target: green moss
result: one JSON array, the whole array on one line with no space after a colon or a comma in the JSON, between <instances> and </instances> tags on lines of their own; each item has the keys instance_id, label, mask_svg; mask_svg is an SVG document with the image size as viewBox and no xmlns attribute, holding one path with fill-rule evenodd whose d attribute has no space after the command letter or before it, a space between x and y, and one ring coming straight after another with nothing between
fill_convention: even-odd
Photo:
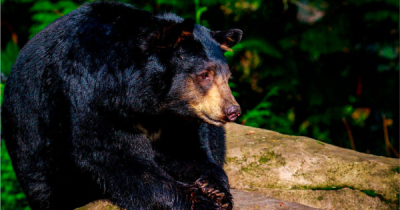
<instances>
[{"instance_id":1,"label":"green moss","mask_svg":"<svg viewBox=\"0 0 400 210\"><path fill-rule=\"evenodd\" d=\"M241 171L249 173L247 172L249 172L249 168L247 167L241 167Z\"/></svg>"},{"instance_id":2,"label":"green moss","mask_svg":"<svg viewBox=\"0 0 400 210\"><path fill-rule=\"evenodd\" d=\"M320 196L317 198L319 201L323 200L323 198L324 197Z\"/></svg>"},{"instance_id":3,"label":"green moss","mask_svg":"<svg viewBox=\"0 0 400 210\"><path fill-rule=\"evenodd\" d=\"M237 161L237 158L235 157L226 157L226 162L228 163L232 163Z\"/></svg>"},{"instance_id":4,"label":"green moss","mask_svg":"<svg viewBox=\"0 0 400 210\"><path fill-rule=\"evenodd\" d=\"M281 166L285 165L286 163L285 159L283 158L281 154L277 154L273 151L269 151L267 152L263 152L258 155L254 155L249 158L245 156L242 158L237 158L235 157L231 158L227 158L227 163L235 163L242 166L241 171L248 173L254 173L254 175L259 176L259 173L261 173L266 170L270 170L269 167L270 166L274 167Z\"/></svg>"},{"instance_id":5,"label":"green moss","mask_svg":"<svg viewBox=\"0 0 400 210\"><path fill-rule=\"evenodd\" d=\"M378 194L373 190L360 190L358 191L362 192L371 197L377 197L382 201L388 203L398 203L398 201L395 202L387 200L382 196L384 195ZM339 190L344 188L348 188L354 190L355 190L354 187L342 186L327 186L329 187L315 188L309 188L307 189L316 190Z\"/></svg>"},{"instance_id":6,"label":"green moss","mask_svg":"<svg viewBox=\"0 0 400 210\"><path fill-rule=\"evenodd\" d=\"M311 190L339 190L345 188L343 187L339 187L331 186L327 186L329 187L319 188L311 188ZM348 187L351 189L354 189L350 187Z\"/></svg>"},{"instance_id":7,"label":"green moss","mask_svg":"<svg viewBox=\"0 0 400 210\"><path fill-rule=\"evenodd\" d=\"M269 159L267 157L263 156L261 156L259 160L259 163L262 164L263 164L269 161Z\"/></svg>"},{"instance_id":8,"label":"green moss","mask_svg":"<svg viewBox=\"0 0 400 210\"><path fill-rule=\"evenodd\" d=\"M259 165L255 162L251 162L249 165L249 167L253 168L257 168Z\"/></svg>"},{"instance_id":9,"label":"green moss","mask_svg":"<svg viewBox=\"0 0 400 210\"><path fill-rule=\"evenodd\" d=\"M272 160L276 160L276 164L277 163L280 165L285 165L286 163L285 159L284 158L283 159L281 154L277 154L273 151L267 151L269 152L260 154L260 157L258 161L260 164L264 164Z\"/></svg>"},{"instance_id":10,"label":"green moss","mask_svg":"<svg viewBox=\"0 0 400 210\"><path fill-rule=\"evenodd\" d=\"M394 203L398 204L399 202L399 200L395 201L396 202L390 201L388 200L383 197L383 195L379 194L378 195L375 191L371 190L359 190L362 192L371 197L377 197L382 201L386 203Z\"/></svg>"},{"instance_id":11,"label":"green moss","mask_svg":"<svg viewBox=\"0 0 400 210\"><path fill-rule=\"evenodd\" d=\"M360 191L368 195L369 196L375 197L378 196L375 191L371 190L362 190Z\"/></svg>"},{"instance_id":12,"label":"green moss","mask_svg":"<svg viewBox=\"0 0 400 210\"><path fill-rule=\"evenodd\" d=\"M250 163L249 165L242 167L241 166L241 171L249 173L251 171L257 170L259 167L259 165L255 162Z\"/></svg>"},{"instance_id":13,"label":"green moss","mask_svg":"<svg viewBox=\"0 0 400 210\"><path fill-rule=\"evenodd\" d=\"M396 167L390 170L393 172L400 173L400 167Z\"/></svg>"},{"instance_id":14,"label":"green moss","mask_svg":"<svg viewBox=\"0 0 400 210\"><path fill-rule=\"evenodd\" d=\"M249 186L251 190L252 189L255 187L255 186L253 182L250 182Z\"/></svg>"}]
</instances>

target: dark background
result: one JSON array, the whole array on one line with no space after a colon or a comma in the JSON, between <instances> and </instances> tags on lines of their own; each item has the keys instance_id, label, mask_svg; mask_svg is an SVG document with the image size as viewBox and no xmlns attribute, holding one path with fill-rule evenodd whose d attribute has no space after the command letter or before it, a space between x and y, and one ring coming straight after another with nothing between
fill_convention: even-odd
<instances>
[{"instance_id":1,"label":"dark background","mask_svg":"<svg viewBox=\"0 0 400 210\"><path fill-rule=\"evenodd\" d=\"M210 0L179 1L175 0L134 0L124 1L146 10L173 12L184 18L188 17L195 18L197 22L213 30L225 30L231 28L243 29L244 35L241 43L234 47L234 53L226 53L233 75L230 85L243 111L243 116L236 122L251 126L265 128L286 134L307 136L328 143L366 153L383 156L398 157L399 135L399 2L395 0L313 0L254 0L250 1ZM5 78L8 76L19 51L29 39L54 20L76 8L86 1L24 0L1 0L1 68L3 76L1 86L3 92ZM2 209L29 209L14 174L3 140L1 144L1 193Z\"/></svg>"}]
</instances>

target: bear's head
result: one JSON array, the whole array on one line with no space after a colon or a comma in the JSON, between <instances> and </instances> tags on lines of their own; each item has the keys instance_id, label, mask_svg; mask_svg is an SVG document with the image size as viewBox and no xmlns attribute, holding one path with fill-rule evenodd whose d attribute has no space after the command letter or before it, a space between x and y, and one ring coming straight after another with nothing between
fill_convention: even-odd
<instances>
[{"instance_id":1,"label":"bear's head","mask_svg":"<svg viewBox=\"0 0 400 210\"><path fill-rule=\"evenodd\" d=\"M164 109L175 114L186 117L194 117L202 120L210 124L221 126L227 122L233 121L241 114L241 110L232 93L228 84L228 81L231 75L224 53L229 50L242 39L242 31L238 29L232 29L225 31L212 31L202 26L195 24L192 19L186 19L179 23L176 23L164 28L162 32L158 37L159 42L156 47L160 49L161 57L165 58L164 62L167 66L168 72L173 72L172 83L166 96Z\"/></svg>"}]
</instances>

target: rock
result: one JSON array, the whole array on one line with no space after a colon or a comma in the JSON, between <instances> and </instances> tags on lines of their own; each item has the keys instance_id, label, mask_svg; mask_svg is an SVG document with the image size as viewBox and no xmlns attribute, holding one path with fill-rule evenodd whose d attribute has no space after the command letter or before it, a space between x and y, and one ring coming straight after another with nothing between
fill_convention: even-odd
<instances>
[{"instance_id":1,"label":"rock","mask_svg":"<svg viewBox=\"0 0 400 210\"><path fill-rule=\"evenodd\" d=\"M309 207L297 203L284 201L279 200L274 198L268 197L260 193L249 192L237 190L232 189L231 192L234 198L234 210L279 210L283 209L288 210L315 210L316 208Z\"/></svg>"},{"instance_id":2,"label":"rock","mask_svg":"<svg viewBox=\"0 0 400 210\"><path fill-rule=\"evenodd\" d=\"M76 210L120 210L120 208L114 205L108 200L103 199L105 200L100 200L92 202L85 206L75 209Z\"/></svg>"},{"instance_id":3,"label":"rock","mask_svg":"<svg viewBox=\"0 0 400 210\"><path fill-rule=\"evenodd\" d=\"M283 201L269 197L259 193L249 192L237 190L231 190L232 194L234 198L235 205L234 210L315 210L317 209L295 203ZM83 207L76 209L77 210L119 210L118 207L112 205L109 201L105 200L98 200L100 201L93 202Z\"/></svg>"},{"instance_id":4,"label":"rock","mask_svg":"<svg viewBox=\"0 0 400 210\"><path fill-rule=\"evenodd\" d=\"M226 126L227 132L227 163L225 167L232 188L258 192L275 198L299 203L321 209L398 209L400 177L398 171L400 164L398 159L382 157L361 153L352 150L341 148L304 137L290 136L271 131L244 126L231 123Z\"/></svg>"}]
</instances>

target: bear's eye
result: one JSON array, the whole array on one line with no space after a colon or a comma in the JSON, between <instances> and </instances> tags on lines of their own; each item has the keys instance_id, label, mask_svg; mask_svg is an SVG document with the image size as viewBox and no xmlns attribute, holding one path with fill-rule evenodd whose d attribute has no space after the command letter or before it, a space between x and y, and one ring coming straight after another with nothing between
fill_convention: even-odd
<instances>
[{"instance_id":1,"label":"bear's eye","mask_svg":"<svg viewBox=\"0 0 400 210\"><path fill-rule=\"evenodd\" d=\"M213 79L213 71L205 70L201 72L199 72L201 73L197 75L197 79L200 85L204 87L208 87L211 83Z\"/></svg>"},{"instance_id":2,"label":"bear's eye","mask_svg":"<svg viewBox=\"0 0 400 210\"><path fill-rule=\"evenodd\" d=\"M208 71L204 72L202 72L199 76L201 80L205 80L210 78L210 75Z\"/></svg>"}]
</instances>

